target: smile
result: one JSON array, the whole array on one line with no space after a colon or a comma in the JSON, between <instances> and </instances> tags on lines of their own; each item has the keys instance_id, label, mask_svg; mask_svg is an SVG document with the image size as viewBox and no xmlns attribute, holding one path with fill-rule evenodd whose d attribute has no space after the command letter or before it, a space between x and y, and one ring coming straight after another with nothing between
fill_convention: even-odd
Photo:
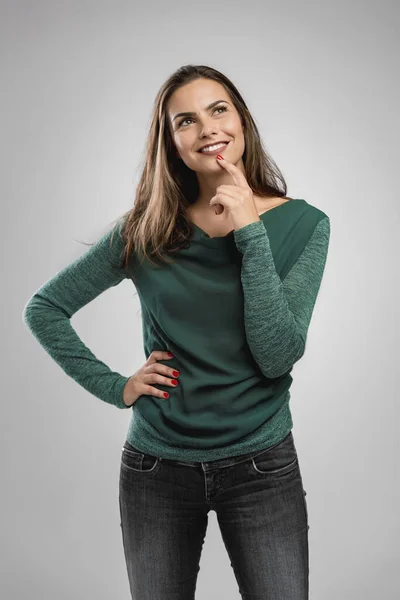
<instances>
[{"instance_id":1,"label":"smile","mask_svg":"<svg viewBox=\"0 0 400 600\"><path fill-rule=\"evenodd\" d=\"M209 146L204 149L199 151L200 153L205 154L212 154L210 155L216 154L223 150L228 144L229 143L221 143L210 146Z\"/></svg>"}]
</instances>

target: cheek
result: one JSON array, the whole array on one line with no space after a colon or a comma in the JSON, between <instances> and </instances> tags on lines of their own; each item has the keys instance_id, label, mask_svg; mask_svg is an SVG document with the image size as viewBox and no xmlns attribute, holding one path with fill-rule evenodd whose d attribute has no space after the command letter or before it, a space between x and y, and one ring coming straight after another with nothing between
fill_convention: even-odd
<instances>
[{"instance_id":1,"label":"cheek","mask_svg":"<svg viewBox=\"0 0 400 600\"><path fill-rule=\"evenodd\" d=\"M177 147L181 152L185 154L190 153L195 145L195 141L194 141L187 136L182 136L178 138L177 138L175 143Z\"/></svg>"},{"instance_id":2,"label":"cheek","mask_svg":"<svg viewBox=\"0 0 400 600\"><path fill-rule=\"evenodd\" d=\"M224 124L228 128L233 131L240 131L241 129L241 123L239 118L235 115L230 115L226 120Z\"/></svg>"}]
</instances>

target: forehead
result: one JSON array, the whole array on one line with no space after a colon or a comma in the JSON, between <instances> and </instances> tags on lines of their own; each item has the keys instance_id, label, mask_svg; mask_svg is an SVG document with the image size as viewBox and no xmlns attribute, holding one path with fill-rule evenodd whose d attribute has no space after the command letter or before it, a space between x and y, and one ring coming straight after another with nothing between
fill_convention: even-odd
<instances>
[{"instance_id":1,"label":"forehead","mask_svg":"<svg viewBox=\"0 0 400 600\"><path fill-rule=\"evenodd\" d=\"M224 86L217 81L202 78L188 83L176 90L171 96L167 104L167 114L171 120L177 112L186 111L194 111L201 110L214 101L218 99L230 101L230 97Z\"/></svg>"}]
</instances>

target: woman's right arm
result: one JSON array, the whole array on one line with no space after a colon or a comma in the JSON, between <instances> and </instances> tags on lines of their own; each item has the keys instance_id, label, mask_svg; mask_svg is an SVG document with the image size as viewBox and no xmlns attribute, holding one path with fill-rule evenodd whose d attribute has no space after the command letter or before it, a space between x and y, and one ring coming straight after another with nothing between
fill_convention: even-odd
<instances>
[{"instance_id":1,"label":"woman's right arm","mask_svg":"<svg viewBox=\"0 0 400 600\"><path fill-rule=\"evenodd\" d=\"M29 300L23 310L23 320L37 340L45 350L63 370L68 375L89 392L100 399L119 408L128 408L123 399L123 390L129 378L111 370L106 364L99 360L83 342L70 323L71 316L107 289L118 284L127 277L125 270L121 267L123 244L120 234L122 222L110 230L83 255L68 265L40 287Z\"/></svg>"}]
</instances>

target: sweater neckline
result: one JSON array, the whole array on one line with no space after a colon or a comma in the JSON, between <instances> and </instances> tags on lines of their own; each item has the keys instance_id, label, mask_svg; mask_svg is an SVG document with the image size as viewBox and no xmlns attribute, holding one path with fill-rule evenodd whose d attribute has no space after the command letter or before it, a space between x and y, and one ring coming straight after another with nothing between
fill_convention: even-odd
<instances>
[{"instance_id":1,"label":"sweater neckline","mask_svg":"<svg viewBox=\"0 0 400 600\"><path fill-rule=\"evenodd\" d=\"M222 236L216 236L210 237L209 234L192 221L189 222L193 225L194 233L198 237L214 243L217 243L222 240L227 240L231 239L235 231L234 229ZM260 219L262 217L267 218L268 213L272 213L279 209L283 209L283 207L292 203L296 201L304 201L301 199L291 198L291 199L273 208L267 210L259 214Z\"/></svg>"}]
</instances>

